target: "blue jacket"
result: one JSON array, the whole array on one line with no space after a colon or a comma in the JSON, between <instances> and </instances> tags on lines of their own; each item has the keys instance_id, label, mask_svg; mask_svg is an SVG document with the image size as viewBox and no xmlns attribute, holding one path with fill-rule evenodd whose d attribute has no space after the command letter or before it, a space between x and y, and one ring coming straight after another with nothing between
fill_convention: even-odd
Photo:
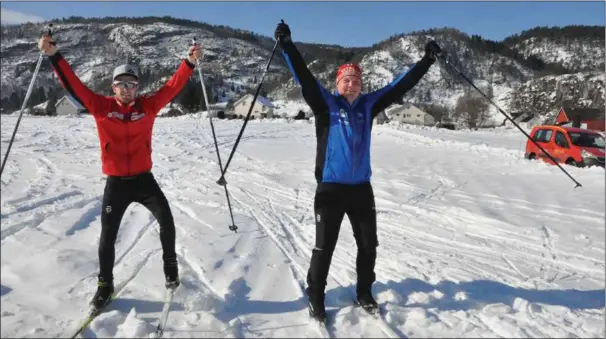
<instances>
[{"instance_id":1,"label":"blue jacket","mask_svg":"<svg viewBox=\"0 0 606 339\"><path fill-rule=\"evenodd\" d=\"M302 57L292 42L283 42L282 47L282 52L294 76L295 80L301 87L303 98L313 111L315 118L317 145L315 176L318 183L362 184L370 181L372 173L370 161L370 153L371 131L374 118L382 111L399 100L412 88L416 85L432 64L434 60L426 56L416 63L412 68L398 76L394 81L382 88L369 93L362 94L351 104L336 91L332 94L318 82L308 69Z\"/></svg>"}]
</instances>

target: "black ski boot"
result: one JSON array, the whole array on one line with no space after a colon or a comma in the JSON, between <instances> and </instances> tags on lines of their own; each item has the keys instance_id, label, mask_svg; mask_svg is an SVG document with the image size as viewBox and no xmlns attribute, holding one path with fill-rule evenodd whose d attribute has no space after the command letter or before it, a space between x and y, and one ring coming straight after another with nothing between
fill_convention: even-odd
<instances>
[{"instance_id":1,"label":"black ski boot","mask_svg":"<svg viewBox=\"0 0 606 339\"><path fill-rule=\"evenodd\" d=\"M94 311L99 311L108 305L111 301L113 296L114 290L113 281L102 279L104 278L99 278L97 291L90 303Z\"/></svg>"},{"instance_id":2,"label":"black ski boot","mask_svg":"<svg viewBox=\"0 0 606 339\"><path fill-rule=\"evenodd\" d=\"M357 298L357 302L359 306L360 306L366 311L371 314L373 314L377 313L379 309L377 303L370 292L365 292L363 293L358 293Z\"/></svg>"},{"instance_id":3,"label":"black ski boot","mask_svg":"<svg viewBox=\"0 0 606 339\"><path fill-rule=\"evenodd\" d=\"M164 265L165 283L165 287L168 289L176 289L180 284L180 282L178 274L178 266L177 261L165 264Z\"/></svg>"},{"instance_id":4,"label":"black ski boot","mask_svg":"<svg viewBox=\"0 0 606 339\"><path fill-rule=\"evenodd\" d=\"M325 295L321 292L316 292L312 290L308 287L306 289L306 293L308 297L308 308L310 316L314 319L322 323L326 322L326 314L324 302Z\"/></svg>"}]
</instances>

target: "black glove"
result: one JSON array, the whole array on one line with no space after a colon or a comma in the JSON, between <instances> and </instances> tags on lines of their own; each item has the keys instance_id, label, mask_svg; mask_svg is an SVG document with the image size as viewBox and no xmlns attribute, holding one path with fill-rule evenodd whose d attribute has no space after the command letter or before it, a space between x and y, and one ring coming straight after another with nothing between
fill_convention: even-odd
<instances>
[{"instance_id":1,"label":"black glove","mask_svg":"<svg viewBox=\"0 0 606 339\"><path fill-rule=\"evenodd\" d=\"M283 22L282 22L278 24L274 34L275 39L281 42L281 43L291 41L291 32L288 25Z\"/></svg>"},{"instance_id":2,"label":"black glove","mask_svg":"<svg viewBox=\"0 0 606 339\"><path fill-rule=\"evenodd\" d=\"M435 41L431 40L426 44L425 49L425 55L429 57L433 60L435 60L439 56L441 52L441 48L439 47Z\"/></svg>"}]
</instances>

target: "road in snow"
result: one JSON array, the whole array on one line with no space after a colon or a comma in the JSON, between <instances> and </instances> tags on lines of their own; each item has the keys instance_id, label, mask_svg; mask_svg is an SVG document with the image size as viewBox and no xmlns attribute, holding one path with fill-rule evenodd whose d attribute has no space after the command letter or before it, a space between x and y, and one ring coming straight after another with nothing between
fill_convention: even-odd
<instances>
[{"instance_id":1,"label":"road in snow","mask_svg":"<svg viewBox=\"0 0 606 339\"><path fill-rule=\"evenodd\" d=\"M566 168L584 187L578 188L556 167L521 159L524 136L516 130L470 132L386 126L374 126L372 159L379 226L379 246L374 291L385 315L378 321L351 306L355 280L355 244L347 217L343 224L328 281L326 306L333 320L322 334L308 319L303 290L314 237L313 207L315 138L313 124L250 121L227 174L238 232L228 231L229 216L222 187L215 183L220 174L207 120L182 117L157 119L154 135L154 173L169 199L177 227L177 243L182 278L165 337L317 337L323 334L337 337L603 337L605 297L604 224L605 170ZM98 238L100 231L100 209L104 183L100 170L99 145L92 117L64 118L24 117L1 182L1 337L67 337L75 328L96 288ZM120 296L82 335L86 337L145 337L153 331L162 308L163 282L158 226L149 212L139 205L131 205L125 214L116 246L115 284ZM243 121L215 121L224 164ZM2 158L17 118L2 116Z\"/></svg>"}]
</instances>

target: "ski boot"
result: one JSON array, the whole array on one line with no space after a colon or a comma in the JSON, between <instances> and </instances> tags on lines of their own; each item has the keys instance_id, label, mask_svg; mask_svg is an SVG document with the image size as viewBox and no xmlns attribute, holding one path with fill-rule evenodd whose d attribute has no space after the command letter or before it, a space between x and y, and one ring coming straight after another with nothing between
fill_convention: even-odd
<instances>
[{"instance_id":1,"label":"ski boot","mask_svg":"<svg viewBox=\"0 0 606 339\"><path fill-rule=\"evenodd\" d=\"M377 313L379 309L377 303L370 292L366 292L368 293L358 294L357 299L357 304L362 307L365 311L371 314L373 314Z\"/></svg>"},{"instance_id":2,"label":"ski boot","mask_svg":"<svg viewBox=\"0 0 606 339\"><path fill-rule=\"evenodd\" d=\"M168 289L176 289L180 284L180 282L178 274L178 266L176 262L167 264L164 265L165 283L165 287Z\"/></svg>"},{"instance_id":3,"label":"ski boot","mask_svg":"<svg viewBox=\"0 0 606 339\"><path fill-rule=\"evenodd\" d=\"M95 312L99 311L108 305L111 301L113 296L114 290L113 282L110 280L106 280L102 278L99 278L97 291L94 296L90 303L90 304Z\"/></svg>"},{"instance_id":4,"label":"ski boot","mask_svg":"<svg viewBox=\"0 0 606 339\"><path fill-rule=\"evenodd\" d=\"M317 292L313 291L308 287L306 289L306 293L308 297L308 305L309 315L314 319L322 323L326 323L326 314L324 302L324 297L325 297L324 293Z\"/></svg>"}]
</instances>

